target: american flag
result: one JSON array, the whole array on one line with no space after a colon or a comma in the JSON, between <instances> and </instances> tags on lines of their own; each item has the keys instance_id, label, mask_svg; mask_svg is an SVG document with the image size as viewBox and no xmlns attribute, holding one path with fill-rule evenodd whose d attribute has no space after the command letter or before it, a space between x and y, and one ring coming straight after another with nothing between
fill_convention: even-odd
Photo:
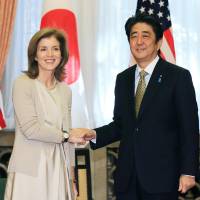
<instances>
[{"instance_id":1,"label":"american flag","mask_svg":"<svg viewBox=\"0 0 200 200\"><path fill-rule=\"evenodd\" d=\"M136 14L140 13L144 13L155 16L159 21L164 31L163 42L161 48L161 56L166 60L172 63L175 63L176 61L176 57L175 53L174 42L172 32L172 25L170 16L169 5L168 0L138 0L137 5Z\"/></svg>"}]
</instances>

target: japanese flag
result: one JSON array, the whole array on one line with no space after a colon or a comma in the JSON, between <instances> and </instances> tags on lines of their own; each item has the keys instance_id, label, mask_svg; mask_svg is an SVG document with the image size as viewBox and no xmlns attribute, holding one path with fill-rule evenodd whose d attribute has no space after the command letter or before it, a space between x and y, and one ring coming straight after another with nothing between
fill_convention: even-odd
<instances>
[{"instance_id":1,"label":"japanese flag","mask_svg":"<svg viewBox=\"0 0 200 200\"><path fill-rule=\"evenodd\" d=\"M72 123L73 127L88 127L88 117L87 108L85 100L84 87L81 70L80 63L79 49L78 42L78 34L77 29L76 16L71 5L70 0L58 0L54 1L50 0L44 0L43 11L41 22L41 28L49 27L61 29L66 33L69 51L69 58L68 62L65 67L67 72L67 75L64 81L69 84L72 89L73 98L72 99Z\"/></svg>"}]
</instances>

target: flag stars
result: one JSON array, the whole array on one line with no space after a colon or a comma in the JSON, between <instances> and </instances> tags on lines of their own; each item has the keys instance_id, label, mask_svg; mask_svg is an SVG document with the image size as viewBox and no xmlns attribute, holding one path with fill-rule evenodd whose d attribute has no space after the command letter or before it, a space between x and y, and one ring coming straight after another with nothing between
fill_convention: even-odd
<instances>
[{"instance_id":1,"label":"flag stars","mask_svg":"<svg viewBox=\"0 0 200 200\"><path fill-rule=\"evenodd\" d=\"M154 10L150 8L148 11L148 14L151 15L153 14Z\"/></svg>"},{"instance_id":2,"label":"flag stars","mask_svg":"<svg viewBox=\"0 0 200 200\"><path fill-rule=\"evenodd\" d=\"M163 7L164 5L164 1L161 0L159 3L160 7Z\"/></svg>"},{"instance_id":3,"label":"flag stars","mask_svg":"<svg viewBox=\"0 0 200 200\"><path fill-rule=\"evenodd\" d=\"M169 21L171 21L171 19L169 15L167 17L168 22Z\"/></svg>"},{"instance_id":4,"label":"flag stars","mask_svg":"<svg viewBox=\"0 0 200 200\"><path fill-rule=\"evenodd\" d=\"M145 12L145 8L143 7L142 7L139 9L141 13L144 13Z\"/></svg>"},{"instance_id":5,"label":"flag stars","mask_svg":"<svg viewBox=\"0 0 200 200\"><path fill-rule=\"evenodd\" d=\"M163 13L159 11L157 15L158 15L159 18L163 17Z\"/></svg>"},{"instance_id":6,"label":"flag stars","mask_svg":"<svg viewBox=\"0 0 200 200\"><path fill-rule=\"evenodd\" d=\"M155 0L150 0L151 5L152 4L155 3Z\"/></svg>"}]
</instances>

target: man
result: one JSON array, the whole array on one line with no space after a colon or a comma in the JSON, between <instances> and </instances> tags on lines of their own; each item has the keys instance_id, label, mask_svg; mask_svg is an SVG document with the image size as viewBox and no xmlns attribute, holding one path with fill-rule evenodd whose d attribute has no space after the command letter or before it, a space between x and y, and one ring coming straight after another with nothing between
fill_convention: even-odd
<instances>
[{"instance_id":1,"label":"man","mask_svg":"<svg viewBox=\"0 0 200 200\"><path fill-rule=\"evenodd\" d=\"M110 124L95 129L95 133L91 134L87 133L87 129L82 129L76 130L82 133L86 140L96 137L96 141L90 143L93 150L104 146L116 141L120 140L119 153L117 167L115 175L115 184L117 200L178 200L178 191L183 193L195 185L195 176L197 172L198 164L198 145L199 129L198 112L194 89L191 77L189 71L165 61L159 57L159 50L162 43L163 32L159 23L152 16L144 15L138 15L128 19L125 26L126 32L130 46L131 52L137 63L137 64L118 74L116 81L115 92L115 103L113 120Z\"/></svg>"}]
</instances>

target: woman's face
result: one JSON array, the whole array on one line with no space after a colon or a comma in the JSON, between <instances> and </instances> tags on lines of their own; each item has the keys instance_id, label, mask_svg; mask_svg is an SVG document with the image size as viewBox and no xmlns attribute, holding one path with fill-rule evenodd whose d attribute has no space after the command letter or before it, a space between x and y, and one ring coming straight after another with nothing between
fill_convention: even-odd
<instances>
[{"instance_id":1,"label":"woman's face","mask_svg":"<svg viewBox=\"0 0 200 200\"><path fill-rule=\"evenodd\" d=\"M36 55L35 59L38 63L39 73L44 72L54 72L57 66L60 64L61 60L61 54L59 41L53 36L50 37L41 39L39 43L38 43Z\"/></svg>"}]
</instances>

